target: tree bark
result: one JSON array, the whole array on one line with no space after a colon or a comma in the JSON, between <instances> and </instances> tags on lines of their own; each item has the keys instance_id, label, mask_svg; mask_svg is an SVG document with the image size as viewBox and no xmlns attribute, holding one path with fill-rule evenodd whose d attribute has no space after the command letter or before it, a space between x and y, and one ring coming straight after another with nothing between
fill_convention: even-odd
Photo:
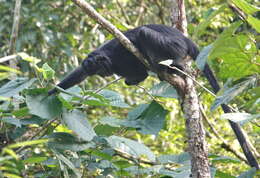
<instances>
[{"instance_id":1,"label":"tree bark","mask_svg":"<svg viewBox=\"0 0 260 178\"><path fill-rule=\"evenodd\" d=\"M199 110L199 106L198 99L193 83L192 79L188 78L184 79L179 76L176 77L165 72L160 72L156 71L160 77L161 77L174 86L177 90L180 96L183 101L183 110L187 119L186 125L189 138L189 149L192 159L192 177L201 177L205 178L210 177L209 163L207 157L207 148L205 140L205 135L201 121ZM119 30L108 21L95 11L95 9L85 1L81 0L71 0L80 7L92 18L97 21L100 25L106 29L116 37L117 37L121 44L127 49L140 59L141 62L149 69L149 65L147 61L139 51Z\"/></svg>"},{"instance_id":2,"label":"tree bark","mask_svg":"<svg viewBox=\"0 0 260 178\"><path fill-rule=\"evenodd\" d=\"M205 138L205 133L202 121L202 116L200 112L199 102L198 97L193 80L189 77L186 76L184 80L185 85L185 89L183 92L182 105L182 109L184 113L186 120L186 127L188 139L189 147L188 149L191 157L191 167L192 177L197 178L210 178L210 169L208 157L208 151L207 144ZM173 7L172 18L173 27L174 25L178 29L183 32L185 36L188 36L187 29L187 22L184 1L182 0L172 0ZM186 73L191 74L191 60L186 60Z\"/></svg>"}]
</instances>

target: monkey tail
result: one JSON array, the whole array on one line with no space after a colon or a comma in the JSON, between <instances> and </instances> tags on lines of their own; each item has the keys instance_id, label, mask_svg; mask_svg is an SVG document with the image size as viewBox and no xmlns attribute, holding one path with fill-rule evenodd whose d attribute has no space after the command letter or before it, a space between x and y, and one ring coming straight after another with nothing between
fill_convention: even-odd
<instances>
[{"instance_id":1,"label":"monkey tail","mask_svg":"<svg viewBox=\"0 0 260 178\"><path fill-rule=\"evenodd\" d=\"M73 71L64 79L56 86L58 86L65 90L66 89L67 89L81 82L88 76L87 71L82 67L84 66L80 66ZM48 91L48 95L51 95L57 92L58 90L55 88Z\"/></svg>"}]
</instances>

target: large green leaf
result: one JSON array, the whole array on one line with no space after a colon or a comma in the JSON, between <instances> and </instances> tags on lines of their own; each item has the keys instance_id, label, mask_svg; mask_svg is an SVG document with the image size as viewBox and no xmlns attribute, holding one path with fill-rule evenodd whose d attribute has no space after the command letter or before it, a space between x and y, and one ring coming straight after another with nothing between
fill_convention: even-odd
<instances>
[{"instance_id":1,"label":"large green leaf","mask_svg":"<svg viewBox=\"0 0 260 178\"><path fill-rule=\"evenodd\" d=\"M180 171L174 170L175 171L165 168L165 166L164 165L157 165L153 166L145 168L141 168L136 166L133 166L123 169L130 173L136 175L141 175L145 174L150 175L155 175L159 174L161 175L165 175L165 177L169 177L180 178L184 178L189 177L191 173L190 170L191 170L190 166L187 166Z\"/></svg>"},{"instance_id":2,"label":"large green leaf","mask_svg":"<svg viewBox=\"0 0 260 178\"><path fill-rule=\"evenodd\" d=\"M125 108L129 108L129 105L125 103L123 97L119 94L116 92L108 90L102 90L99 92L97 93L101 95L108 100L110 105L112 106Z\"/></svg>"},{"instance_id":3,"label":"large green leaf","mask_svg":"<svg viewBox=\"0 0 260 178\"><path fill-rule=\"evenodd\" d=\"M216 172L215 176L218 178L236 178L236 177L231 175L231 174L226 173L219 170L216 170Z\"/></svg>"},{"instance_id":4,"label":"large green leaf","mask_svg":"<svg viewBox=\"0 0 260 178\"><path fill-rule=\"evenodd\" d=\"M150 103L152 104L146 105L147 104L140 105L133 110L128 113L128 117L125 119L119 119L108 117L102 118L100 122L103 124L106 124L111 126L114 127L124 126L125 127L135 128L140 132L144 134L158 134L159 131L163 128L165 120L166 114L168 113L162 106L155 102Z\"/></svg>"},{"instance_id":5,"label":"large green leaf","mask_svg":"<svg viewBox=\"0 0 260 178\"><path fill-rule=\"evenodd\" d=\"M40 156L34 156L30 157L22 161L23 163L27 163L31 164L36 163L40 163L45 161L49 158L48 157Z\"/></svg>"},{"instance_id":6,"label":"large green leaf","mask_svg":"<svg viewBox=\"0 0 260 178\"><path fill-rule=\"evenodd\" d=\"M78 151L82 151L90 148L95 147L95 144L91 142L88 142L80 140L76 137L68 133L62 132L57 132L52 134L51 135L47 137L50 138L47 145L51 148L61 150L67 150Z\"/></svg>"},{"instance_id":7,"label":"large green leaf","mask_svg":"<svg viewBox=\"0 0 260 178\"><path fill-rule=\"evenodd\" d=\"M171 98L178 98L178 96L177 92L174 88L173 86L168 83L164 81L163 81L158 84L157 84L154 86L153 87L150 91L153 96L157 96Z\"/></svg>"},{"instance_id":8,"label":"large green leaf","mask_svg":"<svg viewBox=\"0 0 260 178\"><path fill-rule=\"evenodd\" d=\"M27 88L33 84L36 80L35 78L31 79L25 78L17 78L17 79L9 81L9 82L4 85L0 88L0 96L6 97L10 97L16 95L24 89Z\"/></svg>"},{"instance_id":9,"label":"large green leaf","mask_svg":"<svg viewBox=\"0 0 260 178\"><path fill-rule=\"evenodd\" d=\"M62 111L62 105L58 98L55 96L46 96L46 94L35 94L28 92L27 92L28 94L26 96L26 103L30 111L30 113L45 119L52 119L60 115ZM32 91L33 93L33 90L29 90Z\"/></svg>"},{"instance_id":10,"label":"large green leaf","mask_svg":"<svg viewBox=\"0 0 260 178\"><path fill-rule=\"evenodd\" d=\"M189 153L185 152L177 155L162 155L157 158L160 163L163 164L177 163L178 164L184 164L190 161L191 157L190 157Z\"/></svg>"},{"instance_id":11,"label":"large green leaf","mask_svg":"<svg viewBox=\"0 0 260 178\"><path fill-rule=\"evenodd\" d=\"M104 136L110 136L114 134L115 132L119 131L120 128L109 126L111 125L103 124L105 125L100 124L98 125L94 128L94 129L97 134L97 135Z\"/></svg>"},{"instance_id":12,"label":"large green leaf","mask_svg":"<svg viewBox=\"0 0 260 178\"><path fill-rule=\"evenodd\" d=\"M260 20L256 18L252 17L254 16L249 15L247 18L247 22L259 33L260 33Z\"/></svg>"},{"instance_id":13,"label":"large green leaf","mask_svg":"<svg viewBox=\"0 0 260 178\"><path fill-rule=\"evenodd\" d=\"M244 172L240 174L237 178L254 178L252 177L257 176L256 173L259 175L259 171L258 170L258 174L256 168L253 168L249 169L250 170Z\"/></svg>"},{"instance_id":14,"label":"large green leaf","mask_svg":"<svg viewBox=\"0 0 260 178\"><path fill-rule=\"evenodd\" d=\"M115 136L110 136L110 137L106 139L111 147L114 149L121 151L121 152L126 153L138 159L139 158L142 156L146 156L150 161L155 161L155 156L151 150L147 147L144 145L140 143L126 138Z\"/></svg>"},{"instance_id":15,"label":"large green leaf","mask_svg":"<svg viewBox=\"0 0 260 178\"><path fill-rule=\"evenodd\" d=\"M231 157L223 156L216 156L218 157L213 156L215 157L211 159L212 163L241 163L241 161L237 159Z\"/></svg>"},{"instance_id":16,"label":"large green leaf","mask_svg":"<svg viewBox=\"0 0 260 178\"><path fill-rule=\"evenodd\" d=\"M85 114L78 110L75 110L71 111L64 111L62 115L62 118L68 127L70 129L75 132L78 136L84 140L88 141L92 140L95 135L96 137L96 134L93 129L89 122L88 122L87 118Z\"/></svg>"},{"instance_id":17,"label":"large green leaf","mask_svg":"<svg viewBox=\"0 0 260 178\"><path fill-rule=\"evenodd\" d=\"M55 73L55 71L46 63L44 63L42 67L42 73L45 80L49 80L53 78Z\"/></svg>"},{"instance_id":18,"label":"large green leaf","mask_svg":"<svg viewBox=\"0 0 260 178\"><path fill-rule=\"evenodd\" d=\"M224 11L224 10L227 6L228 5L224 4L222 5L218 8L216 9L217 8L213 9L213 8L210 9L211 13L209 16L200 23L196 27L194 34L195 37L198 37L207 31L205 31L206 27L207 27L211 24L212 20L219 14Z\"/></svg>"},{"instance_id":19,"label":"large green leaf","mask_svg":"<svg viewBox=\"0 0 260 178\"><path fill-rule=\"evenodd\" d=\"M254 14L255 12L259 12L260 10L260 8L257 7L252 5L247 2L243 0L231 0L232 2L244 12L247 14Z\"/></svg>"},{"instance_id":20,"label":"large green leaf","mask_svg":"<svg viewBox=\"0 0 260 178\"><path fill-rule=\"evenodd\" d=\"M256 114L242 113L224 113L226 114L222 114L221 117L223 119L227 119L240 124L241 125L243 125L248 122L255 119L260 119L260 114Z\"/></svg>"},{"instance_id":21,"label":"large green leaf","mask_svg":"<svg viewBox=\"0 0 260 178\"><path fill-rule=\"evenodd\" d=\"M202 72L204 68L206 63L207 63L207 60L210 52L213 46L213 44L211 44L207 46L202 49L196 59L196 64L198 68L199 68Z\"/></svg>"},{"instance_id":22,"label":"large green leaf","mask_svg":"<svg viewBox=\"0 0 260 178\"><path fill-rule=\"evenodd\" d=\"M243 82L238 83L233 86L229 88L228 85L230 85L231 81L232 80L228 80L224 87L219 91L217 96L211 107L211 110L215 110L216 108L222 104L228 104L230 101L243 92L247 89L248 89L255 85L256 79L255 77L249 77L245 79L247 80L241 81Z\"/></svg>"},{"instance_id":23,"label":"large green leaf","mask_svg":"<svg viewBox=\"0 0 260 178\"><path fill-rule=\"evenodd\" d=\"M72 161L71 161L66 157L62 154L57 152L55 154L58 159L60 160L70 168L75 174L78 178L81 178L82 176L80 172L76 167L76 165L74 165Z\"/></svg>"},{"instance_id":24,"label":"large green leaf","mask_svg":"<svg viewBox=\"0 0 260 178\"><path fill-rule=\"evenodd\" d=\"M260 66L256 64L260 61L254 61L255 59L258 60L255 56L257 54L257 50L255 44L250 40L249 36L245 35L237 35L233 36L230 36L220 40L216 41L209 57L210 58L212 59L219 58L223 60L224 61L218 64L220 69L219 75L223 78L227 78L231 77L236 78L240 78L249 75L255 74L260 72Z\"/></svg>"},{"instance_id":25,"label":"large green leaf","mask_svg":"<svg viewBox=\"0 0 260 178\"><path fill-rule=\"evenodd\" d=\"M134 126L138 129L138 131L144 134L158 134L158 133L163 127L165 122L165 118L168 112L168 111L164 109L161 105L154 101L142 112L142 114L141 115L137 117L133 117L133 116L136 111L138 112L138 110L136 109L131 112L132 113L128 115L127 121L128 121L130 126ZM132 125L133 123L134 122L135 122L134 125Z\"/></svg>"},{"instance_id":26,"label":"large green leaf","mask_svg":"<svg viewBox=\"0 0 260 178\"><path fill-rule=\"evenodd\" d=\"M0 119L0 121L14 125L17 127L21 127L22 123L21 123L20 119L15 118L11 117L4 117Z\"/></svg>"}]
</instances>

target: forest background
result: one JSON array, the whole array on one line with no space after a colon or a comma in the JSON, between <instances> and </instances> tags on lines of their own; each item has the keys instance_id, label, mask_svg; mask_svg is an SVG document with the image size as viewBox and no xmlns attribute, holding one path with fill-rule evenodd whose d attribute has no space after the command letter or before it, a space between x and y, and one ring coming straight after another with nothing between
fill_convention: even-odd
<instances>
[{"instance_id":1,"label":"forest background","mask_svg":"<svg viewBox=\"0 0 260 178\"><path fill-rule=\"evenodd\" d=\"M0 175L8 177L50 177L54 175L68 177L75 176L79 177L104 176L132 177L161 176L184 177L190 175L190 160L187 150L185 120L177 99L177 93L172 87L152 76L137 86L128 86L116 76L104 78L97 76L90 77L83 83L68 90L68 94L62 93L41 102L50 88L78 65L88 54L113 36L89 17L71 1L31 0L23 0L21 4L18 35L14 36L14 23L15 1L0 0L0 138ZM199 86L196 86L200 100L209 151L209 155L213 176L221 177L249 176L255 174L255 170L250 168L245 162L245 158L227 121L229 119L242 125L252 145L253 154L260 160L260 129L259 124L260 100L259 73L260 75L259 37L260 27L258 2L254 0L247 1L241 0L224 1L218 0L187 0L185 3L189 37L196 42L202 51L201 61L207 60L223 87L216 98ZM165 24L171 26L173 0L103 0L87 1L102 15L122 31L146 24ZM239 112L225 116L219 107L221 103L228 103ZM204 77L198 72L197 80L210 89ZM242 17L229 6L231 4L238 8L242 14ZM193 65L195 71L201 65L200 61Z\"/></svg>"}]
</instances>

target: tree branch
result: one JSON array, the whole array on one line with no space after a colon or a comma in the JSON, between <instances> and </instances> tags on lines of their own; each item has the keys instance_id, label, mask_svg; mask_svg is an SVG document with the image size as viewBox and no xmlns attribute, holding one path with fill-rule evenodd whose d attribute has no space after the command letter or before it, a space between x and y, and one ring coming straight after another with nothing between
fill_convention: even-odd
<instances>
[{"instance_id":1,"label":"tree branch","mask_svg":"<svg viewBox=\"0 0 260 178\"><path fill-rule=\"evenodd\" d=\"M189 149L192 159L192 176L195 177L206 177L204 178L210 177L209 164L207 157L208 152L207 151L207 147L205 143L205 135L201 121L200 116L198 104L198 98L195 91L192 80L187 77L185 80L179 76L174 76L169 74L165 71L161 72L162 71L155 71L149 67L147 60L143 56L125 36L118 30L108 21L95 11L95 9L91 7L88 3L82 0L71 0L76 4L84 10L89 16L97 21L100 25L106 29L111 33L117 37L121 44L125 47L137 57L148 69L152 70L158 74L162 79L164 79L175 87L177 91L180 95L183 101L183 103L187 104L183 109L184 112L187 119L186 123L189 137L189 144L190 148Z\"/></svg>"}]
</instances>

